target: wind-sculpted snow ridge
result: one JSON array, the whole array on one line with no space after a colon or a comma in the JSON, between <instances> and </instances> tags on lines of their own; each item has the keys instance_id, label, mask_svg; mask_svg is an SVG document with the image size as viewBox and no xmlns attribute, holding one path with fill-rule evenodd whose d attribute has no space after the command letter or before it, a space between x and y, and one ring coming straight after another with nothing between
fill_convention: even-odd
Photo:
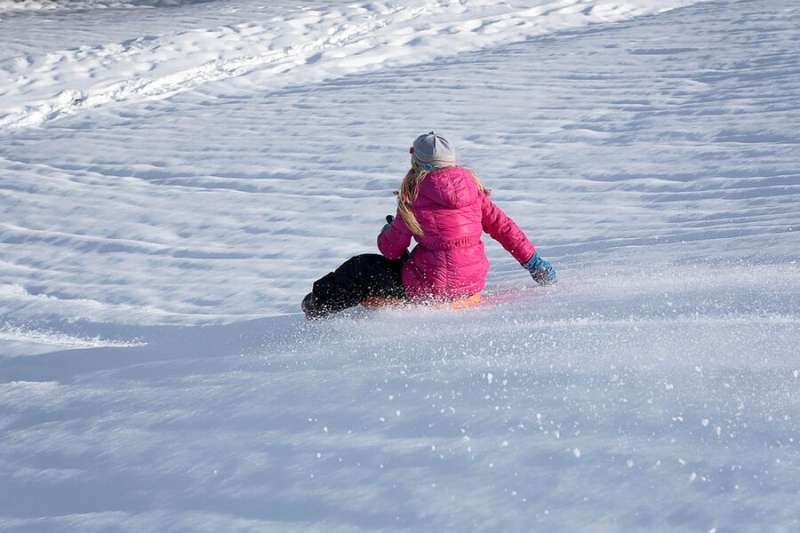
<instances>
[{"instance_id":1,"label":"wind-sculpted snow ridge","mask_svg":"<svg viewBox=\"0 0 800 533\"><path fill-rule=\"evenodd\" d=\"M35 11L48 11L52 10L67 11L106 9L168 7L187 4L208 2L212 0L0 0L0 15L4 12Z\"/></svg>"},{"instance_id":2,"label":"wind-sculpted snow ridge","mask_svg":"<svg viewBox=\"0 0 800 533\"><path fill-rule=\"evenodd\" d=\"M665 0L632 3L574 0L543 1L533 8L485 0L441 2L418 0L411 2L369 2L332 7L274 8L259 13L259 19L234 25L143 36L130 40L0 59L0 129L33 126L111 103L166 98L201 85L256 72L272 89L391 66L414 64L589 24L618 21L696 3L689 0Z\"/></svg>"},{"instance_id":3,"label":"wind-sculpted snow ridge","mask_svg":"<svg viewBox=\"0 0 800 533\"><path fill-rule=\"evenodd\" d=\"M64 350L98 348L126 348L143 346L143 343L135 340L114 340L99 335L91 336L84 336L74 335L49 328L34 327L25 325L11 325L6 323L0 325L0 341L3 347L2 357L6 358L21 355L36 355L37 351L48 352L60 349ZM18 345L20 347L19 354L13 348Z\"/></svg>"}]
</instances>

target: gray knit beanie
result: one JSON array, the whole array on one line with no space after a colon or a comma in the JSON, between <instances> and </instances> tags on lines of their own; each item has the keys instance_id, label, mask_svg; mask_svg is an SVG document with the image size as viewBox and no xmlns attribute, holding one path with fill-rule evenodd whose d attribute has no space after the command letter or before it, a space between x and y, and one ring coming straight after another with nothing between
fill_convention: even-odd
<instances>
[{"instance_id":1,"label":"gray knit beanie","mask_svg":"<svg viewBox=\"0 0 800 533\"><path fill-rule=\"evenodd\" d=\"M432 131L416 138L410 151L412 155L412 165L417 165L428 170L447 167L456 165L456 155L455 150L449 142L442 136Z\"/></svg>"}]
</instances>

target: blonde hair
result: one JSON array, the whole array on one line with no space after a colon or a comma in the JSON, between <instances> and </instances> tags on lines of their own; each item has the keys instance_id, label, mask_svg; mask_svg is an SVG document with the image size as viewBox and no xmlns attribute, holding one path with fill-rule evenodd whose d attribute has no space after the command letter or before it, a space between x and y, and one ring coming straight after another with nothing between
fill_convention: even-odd
<instances>
[{"instance_id":1,"label":"blonde hair","mask_svg":"<svg viewBox=\"0 0 800 533\"><path fill-rule=\"evenodd\" d=\"M419 190L419 185L422 181L431 171L415 165L408 170L400 185L399 190L393 193L398 196L398 209L402 219L411 232L419 238L425 235L414 213L412 205L417 198ZM490 191L484 187L481 181L475 173L469 170L478 187L478 189L488 195Z\"/></svg>"}]
</instances>

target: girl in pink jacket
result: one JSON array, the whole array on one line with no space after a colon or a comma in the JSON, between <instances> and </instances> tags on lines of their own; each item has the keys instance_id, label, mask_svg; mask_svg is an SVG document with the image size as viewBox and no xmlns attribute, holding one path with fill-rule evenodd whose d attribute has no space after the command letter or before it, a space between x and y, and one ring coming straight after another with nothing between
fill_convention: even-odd
<instances>
[{"instance_id":1,"label":"girl in pink jacket","mask_svg":"<svg viewBox=\"0 0 800 533\"><path fill-rule=\"evenodd\" d=\"M380 254L366 254L353 257L336 269L314 283L312 291L303 299L302 307L308 319L317 319L353 306L375 296L418 303L435 302L450 302L478 294L483 288L489 266L481 236L485 232L500 243L509 253L529 271L538 284L550 284L556 282L556 272L550 264L539 257L534 246L519 227L489 199L489 193L470 170L456 165L455 151L447 140L439 134L432 132L417 137L411 149L411 167L399 187L397 216L388 216L386 224L376 240ZM413 238L417 243L412 252L407 252Z\"/></svg>"}]
</instances>

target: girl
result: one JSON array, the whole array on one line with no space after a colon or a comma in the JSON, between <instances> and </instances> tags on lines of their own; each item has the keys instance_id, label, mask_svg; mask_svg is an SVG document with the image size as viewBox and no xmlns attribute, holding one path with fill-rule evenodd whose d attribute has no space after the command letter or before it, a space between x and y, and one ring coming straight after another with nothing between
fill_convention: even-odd
<instances>
[{"instance_id":1,"label":"girl","mask_svg":"<svg viewBox=\"0 0 800 533\"><path fill-rule=\"evenodd\" d=\"M387 223L376 240L380 254L366 254L353 257L335 270L315 282L312 291L303 299L302 308L308 320L318 319L358 304L372 297L380 297L417 303L434 302L450 302L478 294L482 290L489 266L481 236L484 231L498 242L529 271L536 282L543 285L556 282L556 272L550 264L539 257L534 246L519 227L489 199L489 192L471 171L456 165L455 150L445 138L433 132L417 137L411 149L411 167L399 187L397 216L387 216ZM413 237L417 244L409 254L408 249Z\"/></svg>"}]
</instances>

